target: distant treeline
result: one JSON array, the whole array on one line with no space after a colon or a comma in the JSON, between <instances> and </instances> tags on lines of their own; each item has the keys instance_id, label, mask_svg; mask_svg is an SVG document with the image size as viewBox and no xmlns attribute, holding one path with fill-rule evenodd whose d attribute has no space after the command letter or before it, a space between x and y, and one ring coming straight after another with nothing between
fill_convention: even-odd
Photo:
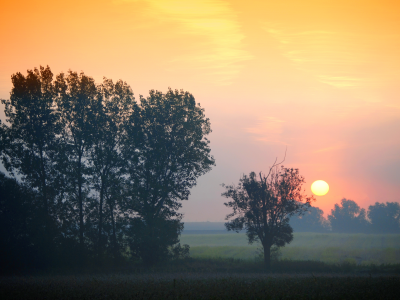
<instances>
[{"instance_id":1,"label":"distant treeline","mask_svg":"<svg viewBox=\"0 0 400 300\"><path fill-rule=\"evenodd\" d=\"M182 201L187 199L198 177L208 172L215 163L206 137L211 131L209 119L205 117L204 110L189 92L169 89L166 93L151 90L147 98L140 96L137 102L130 86L121 80L115 82L106 78L100 83L96 83L92 77L71 71L54 76L49 67L29 70L26 75L17 72L11 76L13 86L8 100L1 100L5 107L6 123L0 123L0 157L3 165L12 178L0 173L0 271L35 268L86 266L107 263L124 263L127 258L150 265L163 261L187 255L188 247L179 245L179 235L183 228L182 214L178 213Z\"/></svg>"},{"instance_id":2,"label":"distant treeline","mask_svg":"<svg viewBox=\"0 0 400 300\"><path fill-rule=\"evenodd\" d=\"M295 231L300 232L324 232L347 233L400 233L400 204L396 202L376 203L368 207L368 211L358 205L354 200L342 199L340 204L336 204L327 218L324 218L322 210L317 207L312 207L303 215L299 216L295 216L290 219L290 223Z\"/></svg>"},{"instance_id":3,"label":"distant treeline","mask_svg":"<svg viewBox=\"0 0 400 300\"><path fill-rule=\"evenodd\" d=\"M396 202L376 203L368 207L368 212L363 209L353 200L342 199L340 204L336 204L326 219L323 215L323 211L317 207L310 207L308 211L299 216L292 216L290 219L290 224L295 232L323 232L346 233L400 233L400 205ZM223 222L185 222L183 233L194 233L198 232L207 233L211 233L216 232L221 233L225 230L227 232Z\"/></svg>"}]
</instances>

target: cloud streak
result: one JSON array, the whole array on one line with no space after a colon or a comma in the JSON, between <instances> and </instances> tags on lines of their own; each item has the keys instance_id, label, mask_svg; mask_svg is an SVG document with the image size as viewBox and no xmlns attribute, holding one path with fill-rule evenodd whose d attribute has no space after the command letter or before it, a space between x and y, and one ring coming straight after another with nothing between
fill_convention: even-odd
<instances>
[{"instance_id":1,"label":"cloud streak","mask_svg":"<svg viewBox=\"0 0 400 300\"><path fill-rule=\"evenodd\" d=\"M264 117L259 119L255 127L251 127L245 128L246 132L251 134L256 141L260 141L269 144L282 144L286 145L288 144L282 141L282 137L284 121L275 117Z\"/></svg>"},{"instance_id":2,"label":"cloud streak","mask_svg":"<svg viewBox=\"0 0 400 300\"><path fill-rule=\"evenodd\" d=\"M277 24L265 24L264 28L268 33L272 37L279 42L279 47L283 55L295 64L297 68L306 72L315 77L320 82L339 88L343 88L362 87L374 85L380 85L384 82L396 80L400 75L399 69L400 61L397 51L394 49L400 49L400 35L388 34L375 35L371 34L358 34L350 32L342 32L319 30L300 30Z\"/></svg>"},{"instance_id":3,"label":"cloud streak","mask_svg":"<svg viewBox=\"0 0 400 300\"><path fill-rule=\"evenodd\" d=\"M250 60L253 56L244 48L243 43L244 35L241 30L236 14L230 6L224 1L192 0L141 0L149 5L146 12L150 17L160 22L171 22L177 25L175 34L181 34L183 39L187 39L189 43L193 43L191 50L182 55L177 56L171 59L169 70L174 71L184 69L195 69L213 76L210 78L216 85L229 85L239 72L244 62ZM125 0L125 2L137 2L137 0Z\"/></svg>"}]
</instances>

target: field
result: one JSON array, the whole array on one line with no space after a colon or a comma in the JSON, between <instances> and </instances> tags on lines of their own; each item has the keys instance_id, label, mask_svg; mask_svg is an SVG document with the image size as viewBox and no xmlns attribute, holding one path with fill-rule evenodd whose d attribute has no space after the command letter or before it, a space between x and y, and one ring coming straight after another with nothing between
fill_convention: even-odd
<instances>
[{"instance_id":1,"label":"field","mask_svg":"<svg viewBox=\"0 0 400 300\"><path fill-rule=\"evenodd\" d=\"M397 299L400 280L399 276L360 276L356 277L347 275L310 275L296 276L286 274L276 275L267 274L245 275L197 274L172 274L144 275L72 276L59 276L12 278L0 278L0 299L7 299L284 299Z\"/></svg>"},{"instance_id":2,"label":"field","mask_svg":"<svg viewBox=\"0 0 400 300\"><path fill-rule=\"evenodd\" d=\"M322 261L328 263L337 263L346 262L363 265L378 264L396 264L400 263L400 235L392 234L346 234L324 233L295 233L293 241L288 245L281 249L281 259L294 260L313 260ZM253 260L258 256L260 248L260 244L248 245L245 233L230 234L185 234L181 236L181 244L189 244L191 256L197 258L229 258Z\"/></svg>"},{"instance_id":3,"label":"field","mask_svg":"<svg viewBox=\"0 0 400 300\"><path fill-rule=\"evenodd\" d=\"M265 271L257 256L258 245L248 245L245 234L183 234L180 242L189 244L192 258L171 261L152 267L128 263L122 267L107 270L99 268L58 272L54 271L41 274L0 277L0 299L230 299L396 299L400 283L400 235L327 234L297 233L292 243L282 249L282 256L280 260L272 262L271 271Z\"/></svg>"}]
</instances>

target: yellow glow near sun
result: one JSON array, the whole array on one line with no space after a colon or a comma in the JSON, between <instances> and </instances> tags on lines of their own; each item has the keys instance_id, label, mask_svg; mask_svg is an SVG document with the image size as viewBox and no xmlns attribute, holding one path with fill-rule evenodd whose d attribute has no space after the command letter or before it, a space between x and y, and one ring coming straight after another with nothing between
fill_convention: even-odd
<instances>
[{"instance_id":1,"label":"yellow glow near sun","mask_svg":"<svg viewBox=\"0 0 400 300\"><path fill-rule=\"evenodd\" d=\"M325 181L321 180L317 180L311 185L311 189L314 194L318 196L322 196L328 193L329 189L329 186Z\"/></svg>"}]
</instances>

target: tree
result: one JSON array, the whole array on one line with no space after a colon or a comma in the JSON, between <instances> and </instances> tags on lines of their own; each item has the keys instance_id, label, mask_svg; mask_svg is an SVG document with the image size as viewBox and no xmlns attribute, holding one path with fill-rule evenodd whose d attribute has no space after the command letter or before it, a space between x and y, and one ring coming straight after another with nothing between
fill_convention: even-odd
<instances>
[{"instance_id":1,"label":"tree","mask_svg":"<svg viewBox=\"0 0 400 300\"><path fill-rule=\"evenodd\" d=\"M316 207L309 207L309 209L301 215L293 216L290 220L290 224L295 231L300 232L326 232L328 229L328 221L323 217L323 212L320 208Z\"/></svg>"},{"instance_id":2,"label":"tree","mask_svg":"<svg viewBox=\"0 0 400 300\"><path fill-rule=\"evenodd\" d=\"M250 244L259 240L263 246L265 268L270 270L271 252L271 246L281 247L293 240L292 228L289 224L289 218L294 215L304 213L310 206L311 201L315 200L313 196L309 197L305 196L301 186L305 182L303 177L299 175L298 169L280 167L278 169L279 164L274 163L266 176L260 172L258 177L253 171L248 176L244 175L239 181L238 186L226 186L226 191L222 195L233 200L223 204L228 207L233 209L233 213L226 215L226 220L232 219L225 224L227 230L239 231L245 228L247 237Z\"/></svg>"},{"instance_id":3,"label":"tree","mask_svg":"<svg viewBox=\"0 0 400 300\"><path fill-rule=\"evenodd\" d=\"M22 180L33 189L38 189L41 199L42 216L44 231L44 249L48 249L50 256L54 226L51 215L52 202L55 196L55 179L57 175L55 171L56 137L60 130L59 115L55 109L53 100L54 96L53 75L49 67L29 70L27 76L18 73L11 75L13 87L11 93L10 100L1 100L5 107L5 114L10 125L1 124L1 131L3 147L1 156L5 168L12 174L16 172L22 176Z\"/></svg>"},{"instance_id":4,"label":"tree","mask_svg":"<svg viewBox=\"0 0 400 300\"><path fill-rule=\"evenodd\" d=\"M96 104L97 88L92 77L86 76L83 72L79 74L75 72L70 71L66 77L64 73L59 74L56 79L55 86L57 94L57 104L63 128L59 145L59 169L64 175L66 187L66 193L69 197L68 201L72 201L76 204L69 207L74 210L77 205L79 216L79 239L81 250L81 259L83 259L84 243L84 203L89 193L88 178L88 154L93 142L93 133L95 132L94 115L93 109Z\"/></svg>"},{"instance_id":5,"label":"tree","mask_svg":"<svg viewBox=\"0 0 400 300\"><path fill-rule=\"evenodd\" d=\"M93 111L93 141L92 146L89 150L89 156L93 186L98 193L99 197L97 223L98 235L97 250L100 256L106 243L104 233L104 218L110 221L112 229L111 239L114 257L117 255L117 247L115 221L115 215L116 191L112 189L123 180L121 172L123 165L120 148L123 138L123 131L129 116L135 108L137 106L131 89L126 83L119 79L114 85L113 81L105 78L102 84L98 86L98 92ZM104 215L105 201L108 205L108 215Z\"/></svg>"},{"instance_id":6,"label":"tree","mask_svg":"<svg viewBox=\"0 0 400 300\"><path fill-rule=\"evenodd\" d=\"M366 214L365 209L361 209L355 201L343 198L341 201L341 207L339 204L335 204L334 209L331 210L331 214L327 216L331 226L333 232L363 233L368 231L368 222L366 219Z\"/></svg>"},{"instance_id":7,"label":"tree","mask_svg":"<svg viewBox=\"0 0 400 300\"><path fill-rule=\"evenodd\" d=\"M18 270L35 267L40 267L47 257L40 257L40 251L43 255L43 249L39 242L40 238L43 238L43 232L39 229L42 225L40 221L40 206L37 200L41 200L35 192L30 188L21 184L14 179L6 176L0 171L0 239L1 243L0 252L0 263L1 267L0 272L14 272Z\"/></svg>"},{"instance_id":8,"label":"tree","mask_svg":"<svg viewBox=\"0 0 400 300\"><path fill-rule=\"evenodd\" d=\"M371 222L371 228L373 232L382 233L400 233L400 204L396 202L392 202L380 203L376 202L375 205L369 206L368 213L368 217Z\"/></svg>"},{"instance_id":9,"label":"tree","mask_svg":"<svg viewBox=\"0 0 400 300\"><path fill-rule=\"evenodd\" d=\"M129 124L126 128L126 138L123 148L123 158L128 176L127 181L127 188L129 196L126 208L130 214L132 227L138 227L145 236L141 237L142 245L137 249L142 249L140 256L147 264L153 264L162 258L166 249L176 243L181 229L180 223L181 215L176 211L182 206L181 201L189 199L190 190L196 183L197 178L210 170L211 166L215 164L214 159L210 154L209 142L206 137L211 131L209 119L205 118L204 109L197 105L193 96L187 92L169 89L166 95L158 91L151 90L148 98L140 97L140 106L131 116ZM157 244L158 251L148 251ZM170 233L165 235L165 229Z\"/></svg>"}]
</instances>

